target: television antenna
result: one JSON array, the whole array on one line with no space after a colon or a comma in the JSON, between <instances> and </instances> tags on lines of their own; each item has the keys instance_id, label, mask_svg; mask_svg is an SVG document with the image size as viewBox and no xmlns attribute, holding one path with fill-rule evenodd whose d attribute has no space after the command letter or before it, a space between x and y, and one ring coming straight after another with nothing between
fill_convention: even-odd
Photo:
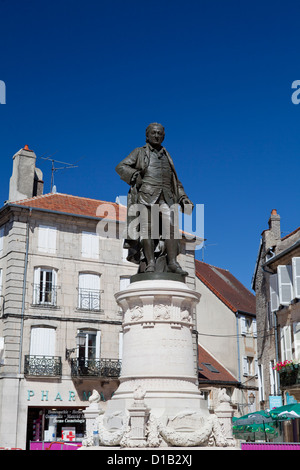
<instances>
[{"instance_id":1,"label":"television antenna","mask_svg":"<svg viewBox=\"0 0 300 470\"><path fill-rule=\"evenodd\" d=\"M86 157L83 157L75 162L75 163L70 163L57 160L50 158L58 152L54 152L53 154L47 157L42 157L44 156L38 157L46 161L51 161L52 166L51 167L51 193L52 193L54 185L54 173L60 170L64 170L74 168L78 168L78 164L77 166L76 163L81 160ZM60 164L65 166L56 166L56 164Z\"/></svg>"},{"instance_id":2,"label":"television antenna","mask_svg":"<svg viewBox=\"0 0 300 470\"><path fill-rule=\"evenodd\" d=\"M206 244L204 240L202 247L202 262L204 262L204 258L205 250L208 246L214 246L218 245L217 243L207 244Z\"/></svg>"}]
</instances>

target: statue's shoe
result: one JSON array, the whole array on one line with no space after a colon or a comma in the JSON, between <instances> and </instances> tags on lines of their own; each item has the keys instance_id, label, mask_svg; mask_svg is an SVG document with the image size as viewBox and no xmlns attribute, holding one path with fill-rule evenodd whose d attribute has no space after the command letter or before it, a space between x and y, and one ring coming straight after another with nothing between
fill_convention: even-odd
<instances>
[{"instance_id":1,"label":"statue's shoe","mask_svg":"<svg viewBox=\"0 0 300 470\"><path fill-rule=\"evenodd\" d=\"M155 272L155 262L149 262L149 263L146 268L145 271L146 272Z\"/></svg>"},{"instance_id":2,"label":"statue's shoe","mask_svg":"<svg viewBox=\"0 0 300 470\"><path fill-rule=\"evenodd\" d=\"M188 274L188 272L184 271L178 263L171 263L173 264L168 264L167 268L169 272L171 272L185 276L189 275Z\"/></svg>"}]
</instances>

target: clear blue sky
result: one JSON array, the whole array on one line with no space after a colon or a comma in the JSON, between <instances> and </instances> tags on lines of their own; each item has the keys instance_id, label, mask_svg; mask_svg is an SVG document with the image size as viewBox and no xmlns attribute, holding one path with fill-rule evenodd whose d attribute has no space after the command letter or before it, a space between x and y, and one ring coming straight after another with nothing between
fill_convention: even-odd
<instances>
[{"instance_id":1,"label":"clear blue sky","mask_svg":"<svg viewBox=\"0 0 300 470\"><path fill-rule=\"evenodd\" d=\"M166 130L165 145L173 157L180 178L192 202L205 205L205 236L207 240L204 261L229 270L250 289L261 233L265 229L272 209L276 208L281 217L283 235L299 227L300 107L291 103L292 82L300 78L300 1L176 0L84 0L0 0L0 79L6 83L6 105L0 105L1 204L7 199L13 154L26 144L39 156L52 155L56 159L72 163L80 159L78 168L55 173L55 182L59 192L113 201L117 195L127 194L128 187L115 172L115 165L136 147L144 144L145 127L152 121L162 122ZM50 190L51 164L38 158L37 164L44 172L45 192Z\"/></svg>"}]
</instances>

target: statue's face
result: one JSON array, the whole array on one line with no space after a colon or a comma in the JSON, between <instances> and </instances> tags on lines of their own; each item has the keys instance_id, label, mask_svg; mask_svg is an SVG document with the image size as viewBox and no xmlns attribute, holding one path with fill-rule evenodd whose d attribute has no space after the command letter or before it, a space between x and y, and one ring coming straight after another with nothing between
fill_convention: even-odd
<instances>
[{"instance_id":1,"label":"statue's face","mask_svg":"<svg viewBox=\"0 0 300 470\"><path fill-rule=\"evenodd\" d=\"M149 130L148 129L147 137L148 141L152 146L156 146L161 145L162 141L163 142L165 134L163 128L159 126L151 126Z\"/></svg>"}]
</instances>

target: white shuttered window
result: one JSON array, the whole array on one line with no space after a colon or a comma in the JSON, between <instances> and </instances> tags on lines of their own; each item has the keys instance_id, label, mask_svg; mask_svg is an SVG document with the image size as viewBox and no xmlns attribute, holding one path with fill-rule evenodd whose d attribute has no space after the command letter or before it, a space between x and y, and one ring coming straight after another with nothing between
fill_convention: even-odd
<instances>
[{"instance_id":1,"label":"white shuttered window","mask_svg":"<svg viewBox=\"0 0 300 470\"><path fill-rule=\"evenodd\" d=\"M291 329L289 325L285 326L280 328L281 351L281 359L282 361L287 360L292 360L292 344L291 333Z\"/></svg>"},{"instance_id":2,"label":"white shuttered window","mask_svg":"<svg viewBox=\"0 0 300 470\"><path fill-rule=\"evenodd\" d=\"M274 274L270 276L270 304L271 312L277 311L279 307L279 299L278 280L278 275L276 274Z\"/></svg>"},{"instance_id":3,"label":"white shuttered window","mask_svg":"<svg viewBox=\"0 0 300 470\"><path fill-rule=\"evenodd\" d=\"M282 265L277 268L278 275L279 295L279 299L280 305L289 305L291 301L294 297L293 289L292 274L292 266L288 265Z\"/></svg>"},{"instance_id":4,"label":"white shuttered window","mask_svg":"<svg viewBox=\"0 0 300 470\"><path fill-rule=\"evenodd\" d=\"M57 232L56 227L43 225L39 225L38 232L38 251L53 254L56 252L56 244Z\"/></svg>"},{"instance_id":5,"label":"white shuttered window","mask_svg":"<svg viewBox=\"0 0 300 470\"><path fill-rule=\"evenodd\" d=\"M299 299L300 297L300 257L296 257L292 258L293 278L294 293L294 297Z\"/></svg>"},{"instance_id":6,"label":"white shuttered window","mask_svg":"<svg viewBox=\"0 0 300 470\"><path fill-rule=\"evenodd\" d=\"M31 332L30 355L41 356L55 356L55 328L37 327L32 327Z\"/></svg>"},{"instance_id":7,"label":"white shuttered window","mask_svg":"<svg viewBox=\"0 0 300 470\"><path fill-rule=\"evenodd\" d=\"M91 273L79 273L79 288L78 292L79 294L78 303L78 307L83 309L92 310L100 310L100 275Z\"/></svg>"},{"instance_id":8,"label":"white shuttered window","mask_svg":"<svg viewBox=\"0 0 300 470\"><path fill-rule=\"evenodd\" d=\"M99 259L99 237L97 233L89 232L82 232L82 247L81 251L82 253L82 257L86 258L95 259Z\"/></svg>"}]
</instances>

